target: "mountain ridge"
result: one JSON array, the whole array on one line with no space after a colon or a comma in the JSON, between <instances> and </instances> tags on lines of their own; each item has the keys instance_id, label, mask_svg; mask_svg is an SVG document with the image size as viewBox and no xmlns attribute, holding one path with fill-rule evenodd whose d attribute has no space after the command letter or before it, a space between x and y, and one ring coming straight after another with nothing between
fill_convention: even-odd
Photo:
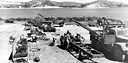
<instances>
[{"instance_id":1,"label":"mountain ridge","mask_svg":"<svg viewBox=\"0 0 128 63\"><path fill-rule=\"evenodd\" d=\"M84 3L72 2L67 2L69 1L63 2L59 2L47 0L32 0L34 1L24 2L23 4L23 2L19 4L1 4L1 7L6 8L28 8L41 7L50 6L54 8L54 6L57 6L59 9L59 7L64 8L114 8L112 7L117 8L118 8L122 7L120 8L124 7L122 8L128 7L128 4L120 3L122 2L110 1L93 1L88 3Z\"/></svg>"},{"instance_id":2,"label":"mountain ridge","mask_svg":"<svg viewBox=\"0 0 128 63\"><path fill-rule=\"evenodd\" d=\"M88 6L96 4L97 5L93 7L110 7L108 8L117 7L128 7L128 4L120 3L122 2L110 1L104 1L106 2L100 1L95 1L87 3L83 3L71 2L61 2L49 1L48 4L45 5L53 6L66 7L76 7L81 8L88 7Z\"/></svg>"}]
</instances>

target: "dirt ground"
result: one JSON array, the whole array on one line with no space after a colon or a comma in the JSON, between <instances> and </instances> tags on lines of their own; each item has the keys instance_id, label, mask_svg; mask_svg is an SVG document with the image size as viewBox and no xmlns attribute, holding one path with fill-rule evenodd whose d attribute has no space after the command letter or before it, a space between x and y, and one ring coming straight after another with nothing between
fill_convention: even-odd
<instances>
[{"instance_id":1,"label":"dirt ground","mask_svg":"<svg viewBox=\"0 0 128 63\"><path fill-rule=\"evenodd\" d=\"M47 46L52 42L52 38L54 37L57 38L56 43L56 45L60 44L60 41L58 40L59 38L59 36L57 36L53 33L47 33L47 36L45 37L50 38L50 39L51 40L47 41L38 40L37 43L29 43L29 51L32 48L38 48L41 50L37 52L36 55L36 56L40 56L41 54L40 60L41 58L40 62L37 63L81 63L80 61L75 58L69 53L66 51L61 49L56 46ZM11 36L15 36L15 37L22 34L25 34L29 31L23 31L24 27L25 26L21 25L21 23L14 24L10 24L4 23L6 24L1 24L0 27L0 51L1 49L0 54L0 63L9 63L9 60L8 59L12 50L12 46L10 45L9 44L9 37ZM62 34L66 32L67 30L71 31L71 33L75 35L76 33L80 33L86 40L86 42L90 43L89 36L88 32L89 34L89 32L81 27L79 27L75 25L68 25L70 26L65 26L61 28L58 27L57 30L58 30L57 33ZM99 62L100 63L118 63L120 62L111 61L104 59L107 61L104 61L101 59L102 60L96 59L93 60L98 60ZM34 53L32 52L28 52L32 54L29 55L29 63L36 63L33 61L34 55L33 57Z\"/></svg>"},{"instance_id":2,"label":"dirt ground","mask_svg":"<svg viewBox=\"0 0 128 63\"><path fill-rule=\"evenodd\" d=\"M83 36L85 38L85 42L86 44L90 44L91 43L90 38L89 31L88 31L85 29L79 26L75 25L67 25L69 26L65 26L61 28L59 27L56 29L60 30L56 33L62 34L68 31L66 30L68 30L73 34L71 35L76 35L76 33L82 34L80 35ZM120 63L122 62L112 61L111 60L104 58L93 58L93 60L98 62L99 63ZM88 63L92 61L84 60L85 63ZM111 56L108 54L107 54L107 55Z\"/></svg>"},{"instance_id":3,"label":"dirt ground","mask_svg":"<svg viewBox=\"0 0 128 63\"><path fill-rule=\"evenodd\" d=\"M0 51L1 49L0 54L1 57L0 58L0 63L9 63L8 59L12 49L12 47L13 46L9 45L9 37L12 36L18 36L20 34L25 33L22 31L21 30L25 29L23 28L25 27L20 24L1 24L0 27L0 37L1 35L0 40Z\"/></svg>"},{"instance_id":4,"label":"dirt ground","mask_svg":"<svg viewBox=\"0 0 128 63\"><path fill-rule=\"evenodd\" d=\"M49 43L52 42L52 38L50 41L40 41L35 44L33 43L29 43L33 45L30 46L34 46L34 48L38 47L39 48L42 50L38 52L36 56L43 55L39 58L41 59L39 63L82 63L79 61L71 55L66 51L59 48L55 46L48 46ZM10 45L9 44L9 37L11 36L15 36L15 37L22 34L25 34L29 31L23 31L24 27L24 26L21 25L21 23L14 24L4 23L5 24L1 24L0 27L0 37L1 35L0 40L0 51L1 49L0 54L1 57L0 58L0 63L9 63L9 60L8 59L12 50L12 46ZM30 60L29 63L34 63L33 60ZM48 36L52 34L48 33L47 36ZM45 50L42 49L46 48L45 49ZM31 59L30 57L29 59Z\"/></svg>"}]
</instances>

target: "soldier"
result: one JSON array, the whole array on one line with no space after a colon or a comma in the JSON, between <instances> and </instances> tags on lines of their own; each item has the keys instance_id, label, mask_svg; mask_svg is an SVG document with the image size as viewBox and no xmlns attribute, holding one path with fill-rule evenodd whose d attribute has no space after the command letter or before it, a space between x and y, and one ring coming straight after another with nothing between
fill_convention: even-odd
<instances>
[{"instance_id":1,"label":"soldier","mask_svg":"<svg viewBox=\"0 0 128 63\"><path fill-rule=\"evenodd\" d=\"M95 43L96 38L95 35L91 32L89 32L90 36L91 45L94 49L95 48L96 42Z\"/></svg>"}]
</instances>

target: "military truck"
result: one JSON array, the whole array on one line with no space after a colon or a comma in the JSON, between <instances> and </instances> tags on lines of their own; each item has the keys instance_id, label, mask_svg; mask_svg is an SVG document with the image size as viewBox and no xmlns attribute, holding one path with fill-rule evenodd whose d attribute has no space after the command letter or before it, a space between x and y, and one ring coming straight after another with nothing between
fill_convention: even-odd
<instances>
[{"instance_id":1,"label":"military truck","mask_svg":"<svg viewBox=\"0 0 128 63\"><path fill-rule=\"evenodd\" d=\"M100 35L99 36L95 35L92 36L96 37L90 41L92 41L92 45L94 45L94 49L95 48L100 51L104 51L105 50L112 54L115 60L120 61L124 61L128 59L127 57L128 55L128 28L125 28L124 25L106 25L104 26L108 28L104 28L102 32L100 30Z\"/></svg>"},{"instance_id":2,"label":"military truck","mask_svg":"<svg viewBox=\"0 0 128 63\"><path fill-rule=\"evenodd\" d=\"M104 24L102 28L103 29L92 30L94 29L89 28L89 27L82 24L76 21L73 22L75 22L90 32L90 36L91 44L90 46L101 52L105 51L109 52L107 53L113 55L112 58L113 56L114 60L119 61L123 61L128 60L128 28L126 28L124 24Z\"/></svg>"}]
</instances>

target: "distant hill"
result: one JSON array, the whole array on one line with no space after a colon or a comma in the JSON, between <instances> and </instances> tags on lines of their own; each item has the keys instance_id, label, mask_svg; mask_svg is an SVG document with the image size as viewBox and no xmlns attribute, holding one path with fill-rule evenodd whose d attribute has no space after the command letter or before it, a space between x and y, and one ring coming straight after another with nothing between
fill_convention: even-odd
<instances>
[{"instance_id":1,"label":"distant hill","mask_svg":"<svg viewBox=\"0 0 128 63\"><path fill-rule=\"evenodd\" d=\"M66 7L79 7L80 8L93 6L94 7L110 7L108 8L115 7L128 7L128 5L120 2L110 1L104 1L106 2L100 1L95 1L88 3L84 3L70 2L60 2L51 1L47 2L47 5L53 6Z\"/></svg>"},{"instance_id":2,"label":"distant hill","mask_svg":"<svg viewBox=\"0 0 128 63\"><path fill-rule=\"evenodd\" d=\"M45 0L34 0L30 2L35 4L33 5L42 6L46 6L44 5L52 6L65 7L81 7L82 3L72 2L58 2ZM40 3L42 4L37 4Z\"/></svg>"},{"instance_id":3,"label":"distant hill","mask_svg":"<svg viewBox=\"0 0 128 63\"><path fill-rule=\"evenodd\" d=\"M102 1L93 1L95 2L86 3L81 5L81 7L106 7L110 8L115 7L128 7L128 5L120 2L110 1L100 2Z\"/></svg>"},{"instance_id":4,"label":"distant hill","mask_svg":"<svg viewBox=\"0 0 128 63\"><path fill-rule=\"evenodd\" d=\"M10 4L6 5L2 5L2 7L9 8L19 8L20 6L24 8L38 7L41 7L46 5L49 6L56 6L66 8L64 7L73 8L100 8L104 7L108 8L119 7L117 8L124 7L128 7L128 5L123 3L112 1L95 1L87 3L83 3L71 2L58 2L47 0L33 0L33 1L22 3L18 5L17 4L9 5Z\"/></svg>"},{"instance_id":5,"label":"distant hill","mask_svg":"<svg viewBox=\"0 0 128 63\"><path fill-rule=\"evenodd\" d=\"M51 1L50 3L55 6L64 7L81 7L82 3L70 2L57 2Z\"/></svg>"}]
</instances>

